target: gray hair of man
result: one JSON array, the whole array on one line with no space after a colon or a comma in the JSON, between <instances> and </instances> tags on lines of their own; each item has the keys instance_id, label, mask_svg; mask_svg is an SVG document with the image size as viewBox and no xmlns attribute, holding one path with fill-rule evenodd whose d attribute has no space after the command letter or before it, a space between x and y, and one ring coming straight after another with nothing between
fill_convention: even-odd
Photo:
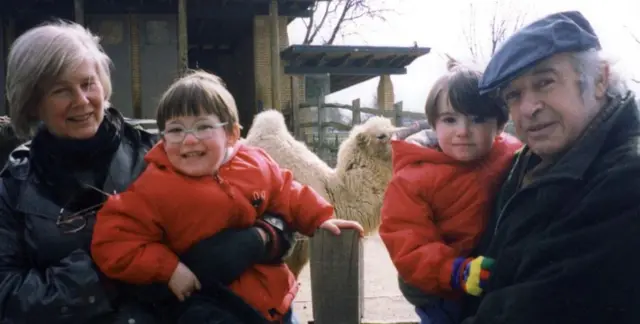
<instances>
[{"instance_id":1,"label":"gray hair of man","mask_svg":"<svg viewBox=\"0 0 640 324\"><path fill-rule=\"evenodd\" d=\"M614 68L614 61L606 56L602 51L592 50L586 50L588 51L576 52L570 54L571 63L575 71L579 76L580 79L579 84L584 103L592 103L596 100L595 96L596 86L597 82L602 78L603 66L607 65L609 69L607 93L610 97L616 97L623 96L627 93L628 89L627 85L622 75L618 70Z\"/></svg>"},{"instance_id":2,"label":"gray hair of man","mask_svg":"<svg viewBox=\"0 0 640 324\"><path fill-rule=\"evenodd\" d=\"M105 53L99 43L100 39L82 26L76 23L58 20L32 28L17 38L12 45L7 59L6 86L6 92L13 126L17 135L22 138L27 139L33 136L39 121L37 110L39 104L49 90L62 75L78 67L85 59L95 60L99 81L104 89L105 105L109 106L112 90L110 70L112 63L109 57Z\"/></svg>"}]
</instances>

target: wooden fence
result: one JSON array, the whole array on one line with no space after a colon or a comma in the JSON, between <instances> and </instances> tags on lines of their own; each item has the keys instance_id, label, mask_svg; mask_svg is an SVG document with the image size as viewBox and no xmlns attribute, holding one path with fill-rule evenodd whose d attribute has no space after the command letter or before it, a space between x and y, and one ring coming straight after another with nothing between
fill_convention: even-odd
<instances>
[{"instance_id":1,"label":"wooden fence","mask_svg":"<svg viewBox=\"0 0 640 324\"><path fill-rule=\"evenodd\" d=\"M359 99L354 99L351 105L325 103L320 100L316 104L304 103L300 104L298 109L287 109L282 112L288 121L290 129L296 138L304 143L323 160L331 166L335 166L339 145L347 136L352 127L365 121L372 116L383 116L391 119L395 126L406 126L416 121L426 119L425 114L420 112L403 111L403 102L394 103L393 110L385 110L374 108L361 107Z\"/></svg>"}]
</instances>

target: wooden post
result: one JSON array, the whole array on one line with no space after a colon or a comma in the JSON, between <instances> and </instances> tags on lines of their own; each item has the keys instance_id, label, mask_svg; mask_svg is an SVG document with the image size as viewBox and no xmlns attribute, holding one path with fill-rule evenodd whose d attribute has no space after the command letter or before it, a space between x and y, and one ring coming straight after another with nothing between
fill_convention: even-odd
<instances>
[{"instance_id":1,"label":"wooden post","mask_svg":"<svg viewBox=\"0 0 640 324\"><path fill-rule=\"evenodd\" d=\"M356 230L342 230L341 236L336 236L325 230L318 230L310 242L310 268L314 324L355 324L360 323L363 312L363 279L364 269L362 240Z\"/></svg>"},{"instance_id":2,"label":"wooden post","mask_svg":"<svg viewBox=\"0 0 640 324\"><path fill-rule=\"evenodd\" d=\"M4 26L4 35L3 35L6 46L6 51L5 55L8 55L10 47L15 40L16 38L16 27L15 18L6 18L6 23Z\"/></svg>"},{"instance_id":3,"label":"wooden post","mask_svg":"<svg viewBox=\"0 0 640 324\"><path fill-rule=\"evenodd\" d=\"M0 113L8 116L8 111L7 107L5 90L6 74L6 69L5 71L7 54L6 48L9 46L5 42L4 31L5 33L5 19L0 18Z\"/></svg>"},{"instance_id":4,"label":"wooden post","mask_svg":"<svg viewBox=\"0 0 640 324\"><path fill-rule=\"evenodd\" d=\"M178 0L178 56L179 60L178 65L178 70L181 75L187 71L188 67L188 45L187 16L187 0Z\"/></svg>"},{"instance_id":5,"label":"wooden post","mask_svg":"<svg viewBox=\"0 0 640 324\"><path fill-rule=\"evenodd\" d=\"M83 26L85 25L85 19L84 14L85 16L84 7L84 0L74 0L74 16L75 22Z\"/></svg>"},{"instance_id":6,"label":"wooden post","mask_svg":"<svg viewBox=\"0 0 640 324\"><path fill-rule=\"evenodd\" d=\"M352 127L361 123L360 101L358 97L358 99L354 99L352 102Z\"/></svg>"},{"instance_id":7,"label":"wooden post","mask_svg":"<svg viewBox=\"0 0 640 324\"><path fill-rule=\"evenodd\" d=\"M399 102L398 102L393 105L394 112L394 122L396 127L400 127L403 126L402 120L403 102L401 101Z\"/></svg>"},{"instance_id":8,"label":"wooden post","mask_svg":"<svg viewBox=\"0 0 640 324\"><path fill-rule=\"evenodd\" d=\"M130 53L131 71L132 93L132 107L134 118L142 118L142 109L141 78L140 45L140 36L138 16L132 13L129 13L130 39Z\"/></svg>"},{"instance_id":9,"label":"wooden post","mask_svg":"<svg viewBox=\"0 0 640 324\"><path fill-rule=\"evenodd\" d=\"M321 88L319 94L317 98L317 123L318 141L317 148L316 152L317 152L320 158L324 160L326 156L325 141L325 131L324 124L326 117L326 113L324 105L325 96L324 89Z\"/></svg>"},{"instance_id":10,"label":"wooden post","mask_svg":"<svg viewBox=\"0 0 640 324\"><path fill-rule=\"evenodd\" d=\"M6 83L6 61L9 55L10 47L13 43L16 37L15 22L15 18L9 18L5 17L2 22L3 23L2 34L0 36L2 39L2 47L0 53L3 57L2 61L3 67L3 72L0 76L3 79L0 83L2 90L0 91L2 104L4 110L9 117L10 113L5 91Z\"/></svg>"},{"instance_id":11,"label":"wooden post","mask_svg":"<svg viewBox=\"0 0 640 324\"><path fill-rule=\"evenodd\" d=\"M270 32L271 66L271 72L272 108L277 110L281 110L281 101L280 96L281 92L280 75L280 55L279 32L279 25L278 2L277 0L271 0L269 13L270 17Z\"/></svg>"},{"instance_id":12,"label":"wooden post","mask_svg":"<svg viewBox=\"0 0 640 324\"><path fill-rule=\"evenodd\" d=\"M291 108L292 110L291 115L293 130L293 134L296 139L300 140L300 128L299 111L300 107L299 88L299 77L292 74L291 79L291 89L292 93L291 102Z\"/></svg>"}]
</instances>

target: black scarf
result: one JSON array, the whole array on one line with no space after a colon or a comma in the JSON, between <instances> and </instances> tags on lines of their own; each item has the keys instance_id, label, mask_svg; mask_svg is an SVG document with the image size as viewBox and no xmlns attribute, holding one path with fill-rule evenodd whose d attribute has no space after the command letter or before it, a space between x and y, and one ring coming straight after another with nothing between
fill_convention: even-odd
<instances>
[{"instance_id":1,"label":"black scarf","mask_svg":"<svg viewBox=\"0 0 640 324\"><path fill-rule=\"evenodd\" d=\"M73 175L77 172L90 171L94 177L94 183L90 183L101 188L107 176L110 163L114 154L120 145L122 129L122 122L116 115L112 115L107 111L104 118L95 135L88 139L75 139L59 138L52 134L44 126L39 129L32 141L30 152L30 164L37 177L49 190L54 199L61 203L73 193L81 189L81 185Z\"/></svg>"}]
</instances>

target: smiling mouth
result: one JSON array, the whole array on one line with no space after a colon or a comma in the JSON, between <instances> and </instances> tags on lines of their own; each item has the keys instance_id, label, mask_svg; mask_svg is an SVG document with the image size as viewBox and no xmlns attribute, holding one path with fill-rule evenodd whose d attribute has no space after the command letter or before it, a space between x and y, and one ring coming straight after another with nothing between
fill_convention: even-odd
<instances>
[{"instance_id":1,"label":"smiling mouth","mask_svg":"<svg viewBox=\"0 0 640 324\"><path fill-rule=\"evenodd\" d=\"M181 157L186 158L200 157L205 155L205 153L203 152L188 152L190 153L181 154Z\"/></svg>"},{"instance_id":2,"label":"smiling mouth","mask_svg":"<svg viewBox=\"0 0 640 324\"><path fill-rule=\"evenodd\" d=\"M75 122L84 122L88 120L91 117L93 113L91 112L86 114L71 117L67 118L68 121Z\"/></svg>"},{"instance_id":3,"label":"smiling mouth","mask_svg":"<svg viewBox=\"0 0 640 324\"><path fill-rule=\"evenodd\" d=\"M528 132L535 132L540 131L554 124L552 123L548 123L544 124L541 124L532 126L527 129Z\"/></svg>"}]
</instances>

